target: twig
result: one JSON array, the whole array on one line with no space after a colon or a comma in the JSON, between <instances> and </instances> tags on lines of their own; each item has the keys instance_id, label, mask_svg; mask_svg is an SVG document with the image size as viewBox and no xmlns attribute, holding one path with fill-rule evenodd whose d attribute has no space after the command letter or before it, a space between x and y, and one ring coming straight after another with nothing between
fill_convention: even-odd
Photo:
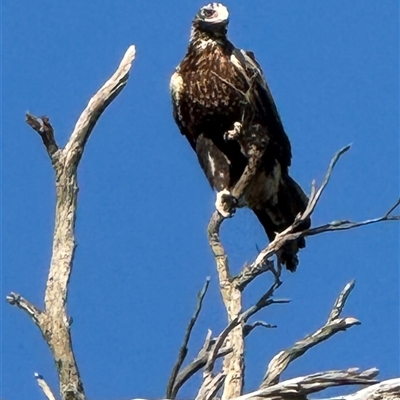
<instances>
[{"instance_id":1,"label":"twig","mask_svg":"<svg viewBox=\"0 0 400 400\"><path fill-rule=\"evenodd\" d=\"M182 345L180 349L177 361L172 370L170 378L167 386L166 397L170 399L175 399L179 389L180 388L175 386L177 376L187 354L188 350L187 346L190 339L191 333L194 326L196 322L202 307L202 303L208 288L210 282L210 278L208 276L202 289L198 294L198 298L195 310L193 315L188 324Z\"/></svg>"},{"instance_id":2,"label":"twig","mask_svg":"<svg viewBox=\"0 0 400 400\"><path fill-rule=\"evenodd\" d=\"M359 227L387 221L400 221L400 216L394 215L396 216L385 216L387 215L381 217L367 220L358 222L352 222L347 220L341 221L335 221L313 228L311 228L302 232L298 235L292 235L292 237L307 236L311 236L319 234L326 232L336 231L347 230Z\"/></svg>"},{"instance_id":3,"label":"twig","mask_svg":"<svg viewBox=\"0 0 400 400\"><path fill-rule=\"evenodd\" d=\"M275 282L265 294L260 297L256 304L252 306L244 312L243 312L241 316L246 323L251 316L252 316L260 310L272 304L290 303L290 300L286 299L275 300L271 299L275 291L281 286L282 282Z\"/></svg>"},{"instance_id":4,"label":"twig","mask_svg":"<svg viewBox=\"0 0 400 400\"><path fill-rule=\"evenodd\" d=\"M385 217L389 217L389 216L400 204L400 197L396 202L389 210L385 215Z\"/></svg>"},{"instance_id":5,"label":"twig","mask_svg":"<svg viewBox=\"0 0 400 400\"><path fill-rule=\"evenodd\" d=\"M49 118L45 116L41 117L36 117L30 113L26 113L26 121L28 125L38 133L41 137L44 145L51 160L54 161L55 159L55 154L59 149L54 136L54 129L50 123Z\"/></svg>"},{"instance_id":6,"label":"twig","mask_svg":"<svg viewBox=\"0 0 400 400\"><path fill-rule=\"evenodd\" d=\"M266 258L262 258L264 259L255 267L254 263L246 265L244 267L237 277L236 276L236 280L238 287L243 291L247 286L250 283L258 276L268 271L273 272L276 278L278 274L274 273L274 262ZM278 279L275 280L279 281Z\"/></svg>"},{"instance_id":7,"label":"twig","mask_svg":"<svg viewBox=\"0 0 400 400\"><path fill-rule=\"evenodd\" d=\"M7 302L11 305L15 305L16 306L28 314L36 325L40 327L40 320L42 315L42 311L40 310L34 305L24 298L18 294L13 292L11 292L6 298Z\"/></svg>"},{"instance_id":8,"label":"twig","mask_svg":"<svg viewBox=\"0 0 400 400\"><path fill-rule=\"evenodd\" d=\"M12 294L7 298L10 304L14 304L28 313L40 329L53 354L60 382L60 392L63 400L85 400L85 393L72 347L72 343L70 331L70 320L67 315L66 306L68 291L68 285L72 269L75 246L75 239L74 235L78 189L77 182L77 170L79 162L89 135L102 113L123 88L126 84L131 66L135 56L135 46L130 46L115 73L92 98L80 117L65 148L60 151L54 139L54 131L47 117L37 118L27 113L27 123L40 135L53 164L56 174L56 212L52 254L44 301L45 309L41 312L20 296Z\"/></svg>"},{"instance_id":9,"label":"twig","mask_svg":"<svg viewBox=\"0 0 400 400\"><path fill-rule=\"evenodd\" d=\"M327 323L330 323L340 317L341 314L349 296L355 286L355 282L353 279L351 282L347 283L343 290L342 291L339 295L335 302L328 318Z\"/></svg>"},{"instance_id":10,"label":"twig","mask_svg":"<svg viewBox=\"0 0 400 400\"><path fill-rule=\"evenodd\" d=\"M295 343L292 347L282 351L275 356L270 362L266 373L260 386L260 389L274 385L279 381L280 376L290 363L301 356L307 351L318 344L328 339L335 334L341 331L343 331L355 325L359 325L361 323L356 319L351 317L345 318L339 318L348 296L354 287L354 282L349 282L342 291L337 299L325 325L312 334L307 336L303 339Z\"/></svg>"},{"instance_id":11,"label":"twig","mask_svg":"<svg viewBox=\"0 0 400 400\"><path fill-rule=\"evenodd\" d=\"M351 145L347 145L338 151L333 157L329 165L323 181L319 189L315 191L315 181L312 182L312 192L307 206L305 211L298 217L294 223L295 227L300 226L301 222L310 217L314 210L324 190L329 182L331 176L334 168L336 164L339 160L342 155L350 149Z\"/></svg>"},{"instance_id":12,"label":"twig","mask_svg":"<svg viewBox=\"0 0 400 400\"><path fill-rule=\"evenodd\" d=\"M56 400L56 399L49 386L45 380L44 380L43 376L37 373L34 374L34 375L39 386L40 387L47 398L49 400Z\"/></svg>"},{"instance_id":13,"label":"twig","mask_svg":"<svg viewBox=\"0 0 400 400\"><path fill-rule=\"evenodd\" d=\"M250 324L246 324L243 329L244 329L244 336L247 337L255 328L259 327L268 328L268 329L273 328L277 328L277 325L264 322L265 321L256 321Z\"/></svg>"}]
</instances>

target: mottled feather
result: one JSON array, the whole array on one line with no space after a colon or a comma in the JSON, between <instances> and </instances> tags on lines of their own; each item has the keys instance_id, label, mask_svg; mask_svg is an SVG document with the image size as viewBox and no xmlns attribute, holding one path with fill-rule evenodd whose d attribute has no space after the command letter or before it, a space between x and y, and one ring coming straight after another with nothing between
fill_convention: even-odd
<instances>
[{"instance_id":1,"label":"mottled feather","mask_svg":"<svg viewBox=\"0 0 400 400\"><path fill-rule=\"evenodd\" d=\"M221 193L230 192L243 173L249 158L239 140L230 140L229 132L241 125L246 132L255 127L256 136L266 144L261 164L256 175L246 189L242 199L239 199L239 206L247 206L253 210L263 226L270 240L274 238L276 233L281 231L291 224L298 213L304 210L308 200L301 188L289 175L288 169L291 163L292 152L290 143L262 70L253 53L236 48L226 37L229 13L221 3L212 3L202 8L194 19L187 53L172 76L170 86L173 103L173 116L181 132L185 136L196 153L200 164L211 186ZM297 268L297 249L305 246L303 238L286 246L281 256L281 260L292 272Z\"/></svg>"}]
</instances>

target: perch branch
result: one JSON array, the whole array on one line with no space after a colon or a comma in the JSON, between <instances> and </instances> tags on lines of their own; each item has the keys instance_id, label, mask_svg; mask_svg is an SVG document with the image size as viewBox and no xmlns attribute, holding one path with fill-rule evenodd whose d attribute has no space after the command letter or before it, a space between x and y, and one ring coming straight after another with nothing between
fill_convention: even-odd
<instances>
[{"instance_id":1,"label":"perch branch","mask_svg":"<svg viewBox=\"0 0 400 400\"><path fill-rule=\"evenodd\" d=\"M240 315L242 307L242 292L231 278L229 268L227 256L219 238L219 230L223 219L218 212L214 212L212 217L208 226L208 239L216 262L221 294L228 316L228 323L231 324ZM239 325L235 327L225 341L225 346L233 350L223 359L223 373L225 376L222 400L225 400L240 395L243 387L244 353L244 340L243 331L244 321L242 319Z\"/></svg>"},{"instance_id":2,"label":"perch branch","mask_svg":"<svg viewBox=\"0 0 400 400\"><path fill-rule=\"evenodd\" d=\"M297 342L290 348L282 351L275 356L270 362L266 373L260 386L261 389L276 384L279 380L280 376L290 363L301 356L307 351L313 347L326 340L337 333L345 330L355 325L359 325L361 323L356 319L351 317L345 318L339 318L347 299L354 286L354 281L346 285L340 294L336 301L325 325L312 334Z\"/></svg>"},{"instance_id":3,"label":"perch branch","mask_svg":"<svg viewBox=\"0 0 400 400\"><path fill-rule=\"evenodd\" d=\"M40 387L47 398L49 400L56 400L56 399L49 386L45 380L44 380L43 376L37 373L34 374L34 375L39 386Z\"/></svg>"},{"instance_id":4,"label":"perch branch","mask_svg":"<svg viewBox=\"0 0 400 400\"><path fill-rule=\"evenodd\" d=\"M56 174L56 210L52 254L44 301L45 306L43 313L21 297L12 294L7 298L10 304L15 304L27 312L39 327L53 354L60 382L60 392L63 400L86 400L84 390L73 351L70 330L70 321L68 317L66 307L69 281L72 270L75 245L75 239L74 234L78 191L77 178L77 168L86 143L92 130L102 113L123 88L126 84L131 66L135 56L135 46L130 46L116 72L92 98L80 117L70 138L64 149L59 149L54 138L54 131L47 117L37 118L27 113L27 123L40 135L53 164Z\"/></svg>"},{"instance_id":5,"label":"perch branch","mask_svg":"<svg viewBox=\"0 0 400 400\"><path fill-rule=\"evenodd\" d=\"M177 376L184 361L188 352L188 343L190 339L191 333L195 324L197 320L202 307L203 300L207 291L210 282L210 278L208 276L202 289L198 294L198 298L195 310L193 315L188 324L184 338L183 343L179 351L177 362L174 366L167 386L166 397L170 399L175 399L178 392L180 386L177 387L176 382Z\"/></svg>"}]
</instances>

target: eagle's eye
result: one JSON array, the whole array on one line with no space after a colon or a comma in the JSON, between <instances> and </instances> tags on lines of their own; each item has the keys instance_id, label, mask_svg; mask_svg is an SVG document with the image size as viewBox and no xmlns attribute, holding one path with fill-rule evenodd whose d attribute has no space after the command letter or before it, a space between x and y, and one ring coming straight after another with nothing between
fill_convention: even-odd
<instances>
[{"instance_id":1,"label":"eagle's eye","mask_svg":"<svg viewBox=\"0 0 400 400\"><path fill-rule=\"evenodd\" d=\"M215 10L207 9L203 9L202 12L202 16L205 18L209 18L211 17L216 13Z\"/></svg>"}]
</instances>

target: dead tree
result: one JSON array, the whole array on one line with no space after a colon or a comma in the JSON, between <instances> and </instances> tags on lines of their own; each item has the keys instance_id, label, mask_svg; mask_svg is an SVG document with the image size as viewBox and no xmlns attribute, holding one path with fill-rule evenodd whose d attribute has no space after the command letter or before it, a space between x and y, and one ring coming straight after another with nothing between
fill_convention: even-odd
<instances>
[{"instance_id":1,"label":"dead tree","mask_svg":"<svg viewBox=\"0 0 400 400\"><path fill-rule=\"evenodd\" d=\"M324 232L349 229L375 223L400 219L391 213L400 205L400 199L382 217L361 222L336 221L302 231L296 230L313 212L340 156L349 149L349 145L338 152L332 160L324 180L319 189L312 183L310 201L304 213L298 216L291 226L277 235L273 242L263 249L252 263L246 266L235 276L231 275L227 256L219 238L219 231L224 219L215 211L208 226L208 239L216 262L221 293L228 317L227 326L217 337L209 331L202 347L193 361L183 367L187 353L189 340L208 288L208 280L199 295L197 307L188 327L168 384L166 398L175 399L182 385L198 372L203 370L203 380L196 396L198 400L207 400L222 396L222 399L245 400L255 398L278 400L291 399L306 400L308 395L334 386L359 384L368 386L351 395L341 397L349 400L400 399L400 378L379 382L375 379L379 371L374 368L364 371L353 368L345 370L333 370L295 378L281 382L280 376L290 363L311 348L334 335L360 323L356 318L341 316L347 298L354 287L354 282L348 283L339 295L324 325L314 333L296 342L293 346L278 353L270 362L258 390L247 394L242 394L245 362L244 353L245 339L256 326L273 327L261 321L249 324L249 319L262 309L270 305L288 301L273 298L274 292L282 285L280 266L272 260L285 243L301 236L311 236ZM116 72L91 99L79 118L65 148L60 148L57 144L53 128L48 117L36 117L28 113L25 120L41 137L55 172L56 194L56 212L52 254L44 299L44 309L39 308L17 293L10 293L7 297L7 302L25 311L40 330L53 355L59 378L61 400L86 400L85 391L74 355L70 330L70 318L67 313L67 297L74 256L75 242L74 238L78 187L77 171L87 141L97 121L102 113L126 85L132 63L135 58L135 46L130 46L125 54ZM252 306L245 311L242 306L242 295L248 284L262 274L273 272L274 282L267 292ZM249 153L248 167L233 194L238 197L252 177L257 167L262 148L254 147ZM57 398L41 375L35 374L38 384L47 398L53 400ZM216 371L216 359L222 359L222 370Z\"/></svg>"}]
</instances>

